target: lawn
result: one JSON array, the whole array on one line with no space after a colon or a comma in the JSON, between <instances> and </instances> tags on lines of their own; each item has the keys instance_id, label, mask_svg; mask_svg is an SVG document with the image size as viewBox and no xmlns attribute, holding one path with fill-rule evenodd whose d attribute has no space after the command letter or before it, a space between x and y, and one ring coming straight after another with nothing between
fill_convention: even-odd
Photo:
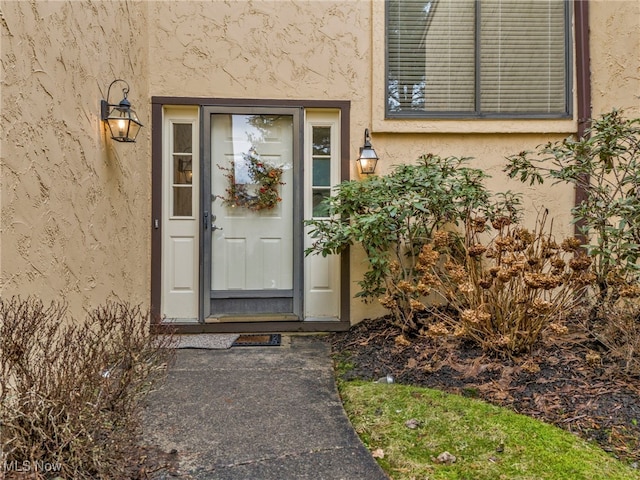
<instances>
[{"instance_id":1,"label":"lawn","mask_svg":"<svg viewBox=\"0 0 640 480\"><path fill-rule=\"evenodd\" d=\"M340 381L339 386L345 408L352 423L362 440L393 480L429 479L508 480L614 480L640 480L640 472L606 453L596 445L558 428L482 401L430 389L404 385L359 381Z\"/></svg>"}]
</instances>

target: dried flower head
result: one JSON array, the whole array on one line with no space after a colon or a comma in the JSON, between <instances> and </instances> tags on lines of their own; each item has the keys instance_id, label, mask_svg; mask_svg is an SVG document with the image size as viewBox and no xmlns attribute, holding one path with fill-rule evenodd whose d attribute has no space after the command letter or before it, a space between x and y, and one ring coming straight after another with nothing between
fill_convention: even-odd
<instances>
[{"instance_id":1,"label":"dried flower head","mask_svg":"<svg viewBox=\"0 0 640 480\"><path fill-rule=\"evenodd\" d=\"M619 288L619 296L626 298L635 298L640 297L640 284L632 284L630 285L625 285Z\"/></svg>"},{"instance_id":2,"label":"dried flower head","mask_svg":"<svg viewBox=\"0 0 640 480\"><path fill-rule=\"evenodd\" d=\"M475 289L473 283L469 281L459 283L458 288L461 293L463 293L468 294L473 293Z\"/></svg>"},{"instance_id":3,"label":"dried flower head","mask_svg":"<svg viewBox=\"0 0 640 480\"><path fill-rule=\"evenodd\" d=\"M397 307L397 303L394 298L388 295L385 296L379 299L379 302L386 308L391 310Z\"/></svg>"},{"instance_id":4,"label":"dried flower head","mask_svg":"<svg viewBox=\"0 0 640 480\"><path fill-rule=\"evenodd\" d=\"M445 264L445 268L453 280L457 283L461 283L465 281L468 277L468 273L465 268L461 265L449 261Z\"/></svg>"},{"instance_id":5,"label":"dried flower head","mask_svg":"<svg viewBox=\"0 0 640 480\"><path fill-rule=\"evenodd\" d=\"M429 287L437 285L440 285L440 277L434 274L430 273L424 273L421 278L419 282Z\"/></svg>"},{"instance_id":6,"label":"dried flower head","mask_svg":"<svg viewBox=\"0 0 640 480\"><path fill-rule=\"evenodd\" d=\"M567 238L562 242L561 247L564 251L569 252L574 252L580 249L582 243L579 239L575 237L570 237L572 238Z\"/></svg>"},{"instance_id":7,"label":"dried flower head","mask_svg":"<svg viewBox=\"0 0 640 480\"><path fill-rule=\"evenodd\" d=\"M433 337L445 336L450 334L449 330L445 324L441 322L433 324L431 326L430 324L427 330L427 335Z\"/></svg>"},{"instance_id":8,"label":"dried flower head","mask_svg":"<svg viewBox=\"0 0 640 480\"><path fill-rule=\"evenodd\" d=\"M479 320L476 313L476 310L470 309L466 309L461 312L460 316L462 321L466 323L479 323Z\"/></svg>"},{"instance_id":9,"label":"dried flower head","mask_svg":"<svg viewBox=\"0 0 640 480\"><path fill-rule=\"evenodd\" d=\"M482 256L482 255L487 249L488 248L481 244L477 244L470 246L467 251L470 257L476 258Z\"/></svg>"},{"instance_id":10,"label":"dried flower head","mask_svg":"<svg viewBox=\"0 0 640 480\"><path fill-rule=\"evenodd\" d=\"M428 295L431 291L431 287L427 284L420 281L417 285L416 287L417 291L420 295L424 296Z\"/></svg>"},{"instance_id":11,"label":"dried flower head","mask_svg":"<svg viewBox=\"0 0 640 480\"><path fill-rule=\"evenodd\" d=\"M486 230L486 226L487 220L485 217L476 217L472 219L471 220L471 227L473 231L477 233L481 233L485 231Z\"/></svg>"},{"instance_id":12,"label":"dried flower head","mask_svg":"<svg viewBox=\"0 0 640 480\"><path fill-rule=\"evenodd\" d=\"M467 335L467 330L464 326L460 325L455 327L453 334L456 337L462 337Z\"/></svg>"},{"instance_id":13,"label":"dried flower head","mask_svg":"<svg viewBox=\"0 0 640 480\"><path fill-rule=\"evenodd\" d=\"M529 267L533 269L536 269L542 267L542 259L537 257L529 257L526 262Z\"/></svg>"},{"instance_id":14,"label":"dried flower head","mask_svg":"<svg viewBox=\"0 0 640 480\"><path fill-rule=\"evenodd\" d=\"M552 302L539 298L535 298L532 303L532 308L535 314L546 314L550 312L553 306Z\"/></svg>"},{"instance_id":15,"label":"dried flower head","mask_svg":"<svg viewBox=\"0 0 640 480\"><path fill-rule=\"evenodd\" d=\"M411 293L415 292L416 289L412 284L405 280L402 280L397 283L397 287L401 292L410 294Z\"/></svg>"},{"instance_id":16,"label":"dried flower head","mask_svg":"<svg viewBox=\"0 0 640 480\"><path fill-rule=\"evenodd\" d=\"M488 323L491 319L491 314L481 309L466 309L461 312L461 318L463 322L475 324Z\"/></svg>"},{"instance_id":17,"label":"dried flower head","mask_svg":"<svg viewBox=\"0 0 640 480\"><path fill-rule=\"evenodd\" d=\"M533 289L542 289L547 290L555 288L559 286L562 282L562 278L556 275L551 275L536 273L526 273L524 276L524 281L527 286Z\"/></svg>"},{"instance_id":18,"label":"dried flower head","mask_svg":"<svg viewBox=\"0 0 640 480\"><path fill-rule=\"evenodd\" d=\"M500 268L496 276L497 276L498 280L499 280L504 283L508 283L511 279L512 275L509 269Z\"/></svg>"},{"instance_id":19,"label":"dried flower head","mask_svg":"<svg viewBox=\"0 0 640 480\"><path fill-rule=\"evenodd\" d=\"M410 299L409 303L412 310L420 312L426 310L426 306L421 302L417 300L413 299Z\"/></svg>"},{"instance_id":20,"label":"dried flower head","mask_svg":"<svg viewBox=\"0 0 640 480\"><path fill-rule=\"evenodd\" d=\"M577 272L577 274L572 277L573 280L577 286L585 286L592 285L597 279L596 274L588 270Z\"/></svg>"},{"instance_id":21,"label":"dried flower head","mask_svg":"<svg viewBox=\"0 0 640 480\"><path fill-rule=\"evenodd\" d=\"M519 261L521 260L512 263L509 269L508 269L510 274L512 277L517 275L518 273L526 270L526 262L524 261Z\"/></svg>"},{"instance_id":22,"label":"dried flower head","mask_svg":"<svg viewBox=\"0 0 640 480\"><path fill-rule=\"evenodd\" d=\"M433 243L436 248L443 248L448 246L450 242L450 236L448 232L439 230L434 233L433 238Z\"/></svg>"},{"instance_id":23,"label":"dried flower head","mask_svg":"<svg viewBox=\"0 0 640 480\"><path fill-rule=\"evenodd\" d=\"M502 251L511 250L514 243L514 239L510 236L506 236L500 235L495 238L494 242L496 246L497 249Z\"/></svg>"},{"instance_id":24,"label":"dried flower head","mask_svg":"<svg viewBox=\"0 0 640 480\"><path fill-rule=\"evenodd\" d=\"M492 220L492 226L496 229L501 229L511 224L513 222L512 221L509 217L505 216L499 216Z\"/></svg>"},{"instance_id":25,"label":"dried flower head","mask_svg":"<svg viewBox=\"0 0 640 480\"><path fill-rule=\"evenodd\" d=\"M569 266L575 271L581 271L586 270L590 267L592 263L592 259L584 253L580 253L569 261Z\"/></svg>"},{"instance_id":26,"label":"dried flower head","mask_svg":"<svg viewBox=\"0 0 640 480\"><path fill-rule=\"evenodd\" d=\"M440 256L440 253L434 250L432 244L425 244L422 248L418 258L418 262L423 265L428 266L434 266L437 262Z\"/></svg>"},{"instance_id":27,"label":"dried flower head","mask_svg":"<svg viewBox=\"0 0 640 480\"><path fill-rule=\"evenodd\" d=\"M524 228L520 228L516 229L513 235L514 235L515 239L520 241L527 246L533 243L534 241L534 236L528 229Z\"/></svg>"},{"instance_id":28,"label":"dried flower head","mask_svg":"<svg viewBox=\"0 0 640 480\"><path fill-rule=\"evenodd\" d=\"M548 329L552 332L557 335L563 335L567 333L568 333L568 329L565 325L559 324L561 323L551 322L553 323L550 323Z\"/></svg>"},{"instance_id":29,"label":"dried flower head","mask_svg":"<svg viewBox=\"0 0 640 480\"><path fill-rule=\"evenodd\" d=\"M590 351L585 355L585 359L588 364L593 365L601 364L602 363L602 359L600 354L596 352L592 351Z\"/></svg>"}]
</instances>

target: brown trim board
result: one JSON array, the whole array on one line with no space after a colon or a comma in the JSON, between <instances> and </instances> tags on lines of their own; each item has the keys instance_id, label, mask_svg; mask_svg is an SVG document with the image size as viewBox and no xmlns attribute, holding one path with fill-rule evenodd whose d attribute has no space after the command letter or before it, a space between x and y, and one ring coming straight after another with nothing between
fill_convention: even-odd
<instances>
[{"instance_id":1,"label":"brown trim board","mask_svg":"<svg viewBox=\"0 0 640 480\"><path fill-rule=\"evenodd\" d=\"M161 314L161 295L162 201L162 110L164 105L179 106L185 105L212 106L291 107L307 109L335 109L341 112L340 126L341 142L341 180L349 180L350 173L350 101L338 100L244 99L157 96L152 96L152 219L151 266L151 304L152 326L155 331L169 330L179 333L279 333L344 331L350 327L350 255L348 250L342 252L340 266L341 283L340 300L340 320L332 321L293 321L201 323L186 324L174 323L162 323ZM154 226L157 218L159 227Z\"/></svg>"}]
</instances>

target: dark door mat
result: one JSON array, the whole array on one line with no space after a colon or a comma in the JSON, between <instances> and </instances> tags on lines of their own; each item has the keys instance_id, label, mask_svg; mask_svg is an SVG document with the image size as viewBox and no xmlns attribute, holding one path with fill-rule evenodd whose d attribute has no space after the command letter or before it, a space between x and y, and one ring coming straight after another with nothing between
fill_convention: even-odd
<instances>
[{"instance_id":1,"label":"dark door mat","mask_svg":"<svg viewBox=\"0 0 640 480\"><path fill-rule=\"evenodd\" d=\"M247 346L280 346L281 342L281 334L241 334L235 341L232 345L232 347Z\"/></svg>"}]
</instances>

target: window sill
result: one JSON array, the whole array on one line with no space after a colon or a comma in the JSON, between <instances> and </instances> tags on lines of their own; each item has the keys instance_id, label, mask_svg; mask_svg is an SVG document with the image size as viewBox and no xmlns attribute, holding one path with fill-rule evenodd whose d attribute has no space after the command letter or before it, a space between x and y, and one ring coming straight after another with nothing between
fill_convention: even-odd
<instances>
[{"instance_id":1,"label":"window sill","mask_svg":"<svg viewBox=\"0 0 640 480\"><path fill-rule=\"evenodd\" d=\"M489 134L502 133L546 134L550 133L567 134L575 133L577 129L577 121L573 119L533 119L529 120L519 119L445 119L441 120L431 119L379 119L373 119L372 130L377 133L453 133L457 134L464 133L485 133Z\"/></svg>"}]
</instances>

